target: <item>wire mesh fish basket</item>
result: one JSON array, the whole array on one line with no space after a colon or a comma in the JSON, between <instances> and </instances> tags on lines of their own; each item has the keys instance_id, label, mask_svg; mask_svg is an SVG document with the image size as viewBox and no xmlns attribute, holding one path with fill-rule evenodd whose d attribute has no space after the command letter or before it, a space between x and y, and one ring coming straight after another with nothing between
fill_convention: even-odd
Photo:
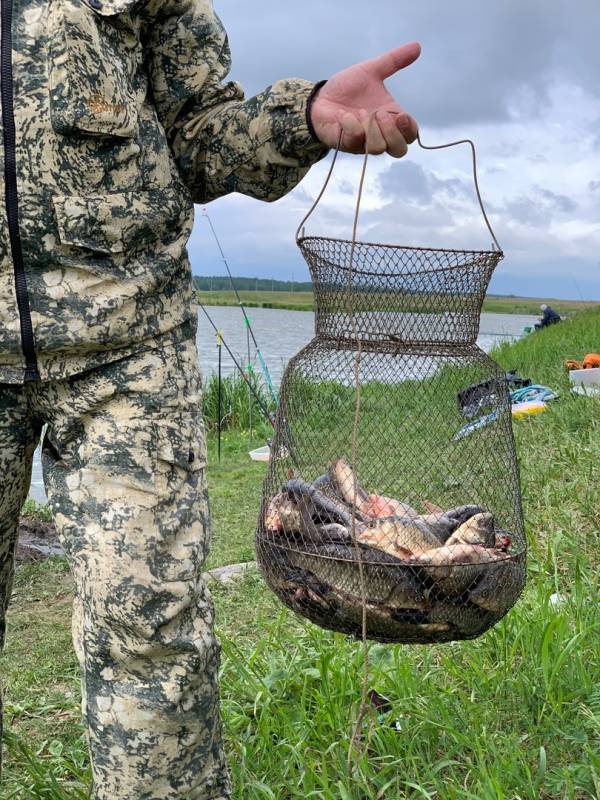
<instances>
[{"instance_id":1,"label":"wire mesh fish basket","mask_svg":"<svg viewBox=\"0 0 600 800\"><path fill-rule=\"evenodd\" d=\"M496 246L486 251L409 247L361 242L356 239L361 184L352 240L305 235L304 226L328 186L337 154L319 198L299 228L297 242L312 274L316 310L314 339L290 361L283 376L269 471L265 481L256 536L257 557L267 584L290 609L324 628L383 642L432 643L475 638L500 620L516 602L524 587L526 554L517 463L511 424L510 400L504 372L477 345L482 303L493 272L503 255L486 216L478 189L474 146L473 171L480 208ZM472 386L486 386L478 395L478 408L467 415L459 399Z\"/></svg>"}]
</instances>

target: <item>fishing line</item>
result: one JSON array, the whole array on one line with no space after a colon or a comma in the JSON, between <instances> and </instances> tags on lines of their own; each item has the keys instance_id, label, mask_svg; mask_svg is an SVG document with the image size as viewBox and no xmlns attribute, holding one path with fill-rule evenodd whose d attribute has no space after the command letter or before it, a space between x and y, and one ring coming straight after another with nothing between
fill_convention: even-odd
<instances>
[{"instance_id":1,"label":"fishing line","mask_svg":"<svg viewBox=\"0 0 600 800\"><path fill-rule=\"evenodd\" d=\"M263 373L268 388L274 403L277 404L278 400L271 376L265 360L259 347L249 318L238 291L230 268L211 219L205 207L201 213L207 220L209 224L227 271L230 283L238 304L243 314L248 334L252 339ZM249 363L249 370L251 368Z\"/></svg>"},{"instance_id":2,"label":"fishing line","mask_svg":"<svg viewBox=\"0 0 600 800\"><path fill-rule=\"evenodd\" d=\"M221 462L221 440L222 418L222 355L223 339L222 332L218 331L216 334L217 339L218 357L218 388L217 411L218 435L218 461Z\"/></svg>"},{"instance_id":3,"label":"fishing line","mask_svg":"<svg viewBox=\"0 0 600 800\"><path fill-rule=\"evenodd\" d=\"M247 376L247 374L227 344L222 333L218 328L201 302L197 304L204 313L215 332L219 336L222 344L231 358L236 368L254 396L259 406L265 417L272 426L275 425L273 415L269 411L266 405L254 386Z\"/></svg>"},{"instance_id":4,"label":"fishing line","mask_svg":"<svg viewBox=\"0 0 600 800\"><path fill-rule=\"evenodd\" d=\"M572 280L576 288L581 301L582 302L586 302L581 291L578 283L572 271L571 270L570 275Z\"/></svg>"},{"instance_id":5,"label":"fishing line","mask_svg":"<svg viewBox=\"0 0 600 800\"><path fill-rule=\"evenodd\" d=\"M219 330L202 303L198 302L199 306L204 313L223 346L231 358L235 366L243 379L254 396L265 418L274 429L276 427L275 415L269 411L264 401L248 377L245 371L225 341L222 331ZM287 452L294 466L298 464L293 437L286 420L283 417L280 421L281 429L285 432L287 439Z\"/></svg>"}]
</instances>

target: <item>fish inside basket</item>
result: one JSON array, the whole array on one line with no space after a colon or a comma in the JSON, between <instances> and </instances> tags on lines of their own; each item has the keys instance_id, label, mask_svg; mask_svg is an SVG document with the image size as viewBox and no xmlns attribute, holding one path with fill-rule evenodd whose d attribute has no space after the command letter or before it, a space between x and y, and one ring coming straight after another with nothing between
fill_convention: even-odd
<instances>
[{"instance_id":1,"label":"fish inside basket","mask_svg":"<svg viewBox=\"0 0 600 800\"><path fill-rule=\"evenodd\" d=\"M493 273L504 256L484 209L477 182L475 146L468 140L427 147L418 141L426 151L466 143L471 147L474 185L483 219L493 242L489 250L412 246L358 240L361 197L365 184L367 156L361 174L351 239L306 234L305 225L324 195L338 156L336 152L323 188L297 230L297 244L308 265L314 286L315 336L287 365L281 383L272 450L256 535L257 558L268 584L291 609L325 628L388 642L430 643L477 637L501 619L517 600L524 586L526 550L516 453L511 425L511 406L506 374L477 344L483 301Z\"/></svg>"},{"instance_id":2,"label":"fish inside basket","mask_svg":"<svg viewBox=\"0 0 600 800\"><path fill-rule=\"evenodd\" d=\"M493 515L483 507L472 503L444 510L427 499L419 510L398 499L368 493L359 485L349 464L338 458L325 473L311 483L292 477L264 505L257 541L259 560L268 583L288 606L319 625L359 637L362 632L363 606L366 610L369 638L387 642L430 643L477 637L504 616L520 596L525 580L524 553L513 545L510 533L496 527Z\"/></svg>"}]
</instances>

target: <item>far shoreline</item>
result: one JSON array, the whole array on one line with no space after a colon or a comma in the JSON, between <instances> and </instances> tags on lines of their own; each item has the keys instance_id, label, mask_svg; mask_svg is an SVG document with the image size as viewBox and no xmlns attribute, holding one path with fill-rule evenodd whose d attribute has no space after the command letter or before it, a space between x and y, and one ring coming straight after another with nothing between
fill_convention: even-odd
<instances>
[{"instance_id":1,"label":"far shoreline","mask_svg":"<svg viewBox=\"0 0 600 800\"><path fill-rule=\"evenodd\" d=\"M540 304L545 302L563 316L571 316L580 311L600 305L600 301L578 301L547 298L537 298L488 295L483 303L483 312L490 313L533 315L540 315ZM260 308L299 311L314 311L313 292L258 291L242 290L239 294L243 305L249 308ZM198 303L207 306L237 306L238 302L233 291L197 291Z\"/></svg>"}]
</instances>

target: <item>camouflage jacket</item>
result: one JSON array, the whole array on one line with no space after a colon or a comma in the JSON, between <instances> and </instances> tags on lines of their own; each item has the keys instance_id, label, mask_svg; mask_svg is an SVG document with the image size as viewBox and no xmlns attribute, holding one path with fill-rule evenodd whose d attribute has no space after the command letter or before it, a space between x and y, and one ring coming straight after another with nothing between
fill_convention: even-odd
<instances>
[{"instance_id":1,"label":"camouflage jacket","mask_svg":"<svg viewBox=\"0 0 600 800\"><path fill-rule=\"evenodd\" d=\"M0 203L0 382L61 378L177 337L194 334L196 315L186 243L193 225L193 205L236 191L266 200L275 200L295 186L312 164L327 152L312 136L306 121L306 106L314 84L300 79L281 80L254 98L246 100L239 84L225 81L231 63L227 38L210 0L1 0L3 167L0 174L5 186Z\"/></svg>"}]
</instances>

